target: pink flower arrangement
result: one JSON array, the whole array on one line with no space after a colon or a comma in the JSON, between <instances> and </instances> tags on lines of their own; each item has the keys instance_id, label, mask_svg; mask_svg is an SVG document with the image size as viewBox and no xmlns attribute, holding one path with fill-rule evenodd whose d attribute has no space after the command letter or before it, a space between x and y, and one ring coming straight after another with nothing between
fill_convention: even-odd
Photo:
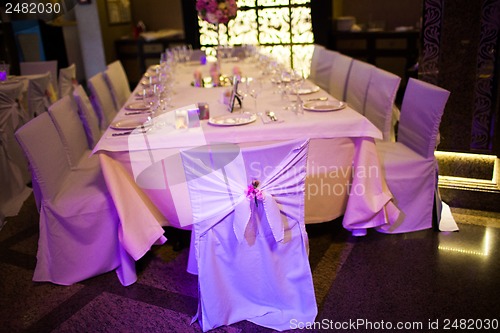
<instances>
[{"instance_id":1,"label":"pink flower arrangement","mask_svg":"<svg viewBox=\"0 0 500 333\"><path fill-rule=\"evenodd\" d=\"M197 0L196 4L196 8L198 12L199 17L204 20L215 25L220 23L225 24L236 17L238 8L235 0Z\"/></svg>"},{"instance_id":2,"label":"pink flower arrangement","mask_svg":"<svg viewBox=\"0 0 500 333\"><path fill-rule=\"evenodd\" d=\"M258 189L259 184L261 183L257 180L253 180L251 184L247 187L246 195L249 200L254 199L256 206L258 206L258 201L262 201L264 199L264 195L262 190Z\"/></svg>"}]
</instances>

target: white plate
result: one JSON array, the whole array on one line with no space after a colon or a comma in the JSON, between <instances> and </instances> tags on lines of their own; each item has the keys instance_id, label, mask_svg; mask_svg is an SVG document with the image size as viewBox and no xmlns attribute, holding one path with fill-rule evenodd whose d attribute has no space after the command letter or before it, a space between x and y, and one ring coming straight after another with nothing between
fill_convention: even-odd
<instances>
[{"instance_id":1,"label":"white plate","mask_svg":"<svg viewBox=\"0 0 500 333\"><path fill-rule=\"evenodd\" d=\"M117 130L133 130L141 126L148 127L152 125L152 123L150 119L145 117L135 117L127 119L121 120L111 124L110 128Z\"/></svg>"},{"instance_id":2,"label":"white plate","mask_svg":"<svg viewBox=\"0 0 500 333\"><path fill-rule=\"evenodd\" d=\"M324 112L329 111L335 111L343 109L346 107L346 103L339 101L332 100L328 100L326 101L315 101L307 102L303 104L303 110L314 111Z\"/></svg>"},{"instance_id":3,"label":"white plate","mask_svg":"<svg viewBox=\"0 0 500 333\"><path fill-rule=\"evenodd\" d=\"M142 111L149 110L150 107L142 102L134 102L136 103L131 103L125 106L125 109L129 110L138 111Z\"/></svg>"},{"instance_id":4,"label":"white plate","mask_svg":"<svg viewBox=\"0 0 500 333\"><path fill-rule=\"evenodd\" d=\"M246 113L239 114L231 114L213 118L210 118L208 121L209 124L219 126L236 126L248 124L254 122L257 118L256 114Z\"/></svg>"},{"instance_id":5,"label":"white plate","mask_svg":"<svg viewBox=\"0 0 500 333\"><path fill-rule=\"evenodd\" d=\"M302 95L314 93L319 91L320 89L320 87L318 86L313 86L311 87L307 87L298 89L298 90L299 91L294 91L293 94L297 94L297 92L298 92L299 95Z\"/></svg>"}]
</instances>

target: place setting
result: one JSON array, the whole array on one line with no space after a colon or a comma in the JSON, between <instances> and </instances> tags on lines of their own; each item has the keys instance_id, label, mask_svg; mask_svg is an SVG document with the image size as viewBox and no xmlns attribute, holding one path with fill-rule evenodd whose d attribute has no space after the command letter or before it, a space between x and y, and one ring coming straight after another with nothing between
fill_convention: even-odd
<instances>
[{"instance_id":1,"label":"place setting","mask_svg":"<svg viewBox=\"0 0 500 333\"><path fill-rule=\"evenodd\" d=\"M303 109L307 111L322 112L338 111L343 109L348 105L344 102L332 99L322 98L313 99L306 101L302 104Z\"/></svg>"}]
</instances>

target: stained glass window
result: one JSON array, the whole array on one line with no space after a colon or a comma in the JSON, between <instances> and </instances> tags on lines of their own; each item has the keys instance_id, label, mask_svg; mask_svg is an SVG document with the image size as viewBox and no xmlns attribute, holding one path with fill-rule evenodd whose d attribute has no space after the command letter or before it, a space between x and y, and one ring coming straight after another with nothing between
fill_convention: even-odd
<instances>
[{"instance_id":1,"label":"stained glass window","mask_svg":"<svg viewBox=\"0 0 500 333\"><path fill-rule=\"evenodd\" d=\"M220 25L219 30L211 24L199 19L200 33L200 44L209 54L214 54L218 36L222 45L242 45L246 44L259 45L265 50L274 54L284 63L296 69L308 68L312 54L314 40L311 19L311 0L238 0L239 11L236 18L225 25Z\"/></svg>"}]
</instances>

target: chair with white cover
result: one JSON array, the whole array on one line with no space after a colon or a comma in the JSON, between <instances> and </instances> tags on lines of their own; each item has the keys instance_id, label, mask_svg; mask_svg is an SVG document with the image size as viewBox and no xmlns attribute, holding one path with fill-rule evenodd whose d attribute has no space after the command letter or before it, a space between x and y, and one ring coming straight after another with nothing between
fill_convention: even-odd
<instances>
[{"instance_id":1,"label":"chair with white cover","mask_svg":"<svg viewBox=\"0 0 500 333\"><path fill-rule=\"evenodd\" d=\"M290 321L295 318L299 322L309 322L315 319L317 308L308 256L308 239L304 222L304 196L307 156L309 140L295 140L283 143L242 149L233 144L211 145L180 151L189 191L194 221L190 260L196 260L197 268L198 280L199 291L198 310L193 322L198 319L203 331L245 320L276 330L290 329Z\"/></svg>"},{"instance_id":2,"label":"chair with white cover","mask_svg":"<svg viewBox=\"0 0 500 333\"><path fill-rule=\"evenodd\" d=\"M47 111L52 102L49 97L50 94L49 91L51 76L50 72L45 72L47 73L34 75L29 77L28 84L27 102L28 108L29 120L40 114Z\"/></svg>"},{"instance_id":3,"label":"chair with white cover","mask_svg":"<svg viewBox=\"0 0 500 333\"><path fill-rule=\"evenodd\" d=\"M19 81L14 81L0 85L0 215L8 217L17 215L23 204L32 191L26 185L31 179L28 168L28 164L20 146L15 139L14 132L26 121L24 120L25 112L18 102L18 98L21 94L23 89L23 83Z\"/></svg>"},{"instance_id":4,"label":"chair with white cover","mask_svg":"<svg viewBox=\"0 0 500 333\"><path fill-rule=\"evenodd\" d=\"M334 97L340 101L344 101L346 97L345 95L347 80L352 62L353 58L337 52L330 70L329 93Z\"/></svg>"},{"instance_id":5,"label":"chair with white cover","mask_svg":"<svg viewBox=\"0 0 500 333\"><path fill-rule=\"evenodd\" d=\"M62 98L64 96L72 94L72 93L75 88L77 84L76 75L76 64L72 64L65 68L61 68L59 71L58 81L59 87L58 85L59 93L59 98Z\"/></svg>"},{"instance_id":6,"label":"chair with white cover","mask_svg":"<svg viewBox=\"0 0 500 333\"><path fill-rule=\"evenodd\" d=\"M374 66L371 76L366 97L364 114L376 127L382 131L384 141L395 141L395 136L393 122L393 111L395 107L394 103L401 79L399 76Z\"/></svg>"},{"instance_id":7,"label":"chair with white cover","mask_svg":"<svg viewBox=\"0 0 500 333\"><path fill-rule=\"evenodd\" d=\"M129 97L131 93L129 82L125 71L120 61L116 60L108 65L104 73L105 79L111 90L116 109L118 110L125 104Z\"/></svg>"},{"instance_id":8,"label":"chair with white cover","mask_svg":"<svg viewBox=\"0 0 500 333\"><path fill-rule=\"evenodd\" d=\"M397 142L378 141L376 145L388 186L394 197L394 202L401 212L398 220L392 225L388 225L377 228L382 233L400 233L416 231L432 228L434 204L436 198L438 177L437 162L434 154L441 118L450 93L446 90L423 81L411 78L408 83L404 94L398 131Z\"/></svg>"},{"instance_id":9,"label":"chair with white cover","mask_svg":"<svg viewBox=\"0 0 500 333\"><path fill-rule=\"evenodd\" d=\"M70 285L78 282L118 268L120 264L120 249L118 233L119 219L115 208L108 192L102 173L97 173L92 170L71 170L60 136L48 113L43 113L26 124L16 132L16 137L29 161L32 174L34 193L39 205L39 235L36 266L33 281L45 281L63 285Z\"/></svg>"},{"instance_id":10,"label":"chair with white cover","mask_svg":"<svg viewBox=\"0 0 500 333\"><path fill-rule=\"evenodd\" d=\"M345 95L345 100L349 105L349 106L355 110L359 113L364 115L365 111L365 106L368 89L369 84L373 70L375 67L371 64L355 59L354 59L351 66L347 80Z\"/></svg>"},{"instance_id":11,"label":"chair with white cover","mask_svg":"<svg viewBox=\"0 0 500 333\"><path fill-rule=\"evenodd\" d=\"M99 126L99 121L98 116L87 94L82 86L78 85L73 92L73 95L77 103L80 117L84 127L86 136L87 138L88 146L91 150L101 137L103 132L101 130Z\"/></svg>"},{"instance_id":12,"label":"chair with white cover","mask_svg":"<svg viewBox=\"0 0 500 333\"><path fill-rule=\"evenodd\" d=\"M81 169L91 169L100 170L99 160L97 155L91 155L91 151L88 145L87 136L82 122L80 118L77 104L73 96L67 95L49 107L48 111L53 122L59 133L66 153L68 158L68 162L72 170Z\"/></svg>"},{"instance_id":13,"label":"chair with white cover","mask_svg":"<svg viewBox=\"0 0 500 333\"><path fill-rule=\"evenodd\" d=\"M112 94L110 89L108 85L105 80L104 75L101 71L90 78L88 80L87 84L90 92L91 100L98 114L100 127L103 130L105 130L117 114L118 109L115 107Z\"/></svg>"},{"instance_id":14,"label":"chair with white cover","mask_svg":"<svg viewBox=\"0 0 500 333\"><path fill-rule=\"evenodd\" d=\"M58 64L57 60L50 60L48 61L20 62L20 73L22 76L40 74L45 74L46 72L50 72L51 84L47 86L48 95L51 101L51 102L55 102L58 98Z\"/></svg>"},{"instance_id":15,"label":"chair with white cover","mask_svg":"<svg viewBox=\"0 0 500 333\"><path fill-rule=\"evenodd\" d=\"M324 46L318 44L314 44L313 52L312 54L310 66L310 70L309 79L313 81L317 80L316 79L316 75L318 71L318 65L320 64L321 54L323 50L325 50Z\"/></svg>"},{"instance_id":16,"label":"chair with white cover","mask_svg":"<svg viewBox=\"0 0 500 333\"><path fill-rule=\"evenodd\" d=\"M329 90L330 78L330 70L333 64L333 62L338 53L338 52L327 49L323 47L319 47L318 48L316 44L315 47L311 64L309 79L323 89L327 91Z\"/></svg>"}]
</instances>

